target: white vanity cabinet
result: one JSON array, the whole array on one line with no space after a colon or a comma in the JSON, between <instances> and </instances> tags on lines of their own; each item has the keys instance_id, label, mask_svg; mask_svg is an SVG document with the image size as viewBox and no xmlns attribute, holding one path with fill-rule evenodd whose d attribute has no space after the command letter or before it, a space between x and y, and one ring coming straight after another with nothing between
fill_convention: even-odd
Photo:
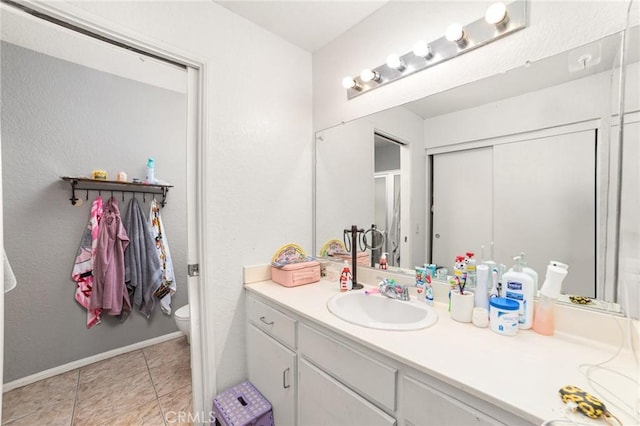
<instances>
[{"instance_id":1,"label":"white vanity cabinet","mask_svg":"<svg viewBox=\"0 0 640 426\"><path fill-rule=\"evenodd\" d=\"M297 384L296 377L297 367L295 350L296 346L296 321L275 309L251 297L247 297L247 357L249 380L263 395L272 405L275 424L279 426L291 426L296 424L295 415Z\"/></svg>"},{"instance_id":2,"label":"white vanity cabinet","mask_svg":"<svg viewBox=\"0 0 640 426\"><path fill-rule=\"evenodd\" d=\"M249 378L273 405L276 426L284 426L292 424L303 426L329 425L334 426L456 426L489 425L530 426L534 424L477 396L465 392L458 387L435 378L425 372L362 344L338 333L331 327L288 312L277 304L254 296L249 291L247 297L249 322L247 328Z\"/></svg>"}]
</instances>

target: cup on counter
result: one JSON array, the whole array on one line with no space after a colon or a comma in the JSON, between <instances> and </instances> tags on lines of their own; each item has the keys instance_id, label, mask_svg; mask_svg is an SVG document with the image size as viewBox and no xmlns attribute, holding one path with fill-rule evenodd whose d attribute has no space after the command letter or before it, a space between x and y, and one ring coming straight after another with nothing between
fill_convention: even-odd
<instances>
[{"instance_id":1,"label":"cup on counter","mask_svg":"<svg viewBox=\"0 0 640 426\"><path fill-rule=\"evenodd\" d=\"M451 291L451 307L450 312L451 318L459 322L469 323L472 321L472 317L474 305L474 293L470 291L466 291L462 294L457 290Z\"/></svg>"}]
</instances>

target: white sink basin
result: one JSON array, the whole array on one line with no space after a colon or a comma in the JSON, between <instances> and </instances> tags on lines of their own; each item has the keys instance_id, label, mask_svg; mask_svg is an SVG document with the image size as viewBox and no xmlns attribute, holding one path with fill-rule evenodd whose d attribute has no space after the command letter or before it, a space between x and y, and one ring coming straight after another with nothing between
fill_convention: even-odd
<instances>
[{"instance_id":1,"label":"white sink basin","mask_svg":"<svg viewBox=\"0 0 640 426\"><path fill-rule=\"evenodd\" d=\"M420 303L414 300L408 301L400 301L378 294L367 295L362 291L353 291L333 296L327 303L327 307L331 313L348 322L366 327L385 330L416 330L429 327L437 322L437 314L435 310L424 303Z\"/></svg>"}]
</instances>

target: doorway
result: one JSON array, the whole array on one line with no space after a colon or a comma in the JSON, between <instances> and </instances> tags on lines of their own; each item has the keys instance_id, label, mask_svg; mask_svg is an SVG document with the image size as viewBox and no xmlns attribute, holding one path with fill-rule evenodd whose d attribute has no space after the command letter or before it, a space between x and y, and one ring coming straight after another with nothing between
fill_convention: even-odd
<instances>
[{"instance_id":1,"label":"doorway","mask_svg":"<svg viewBox=\"0 0 640 426\"><path fill-rule=\"evenodd\" d=\"M15 39L6 42L2 52L12 50L24 59L20 65L32 65L35 60L47 59L50 63L42 69L42 81L30 79L29 83L43 83L55 77L89 75L83 79L76 79L67 86L56 84L43 91L42 85L34 96L59 95L58 100L47 105L43 102L31 104L50 106L44 110L14 108L7 112L26 129L45 130L38 139L26 140L24 132L18 132L22 146L39 143L32 156L24 158L31 166L21 167L29 178L11 179L6 177L15 171L15 161L6 162L20 157L16 148L10 155L9 138L3 137L3 151L7 152L3 169L5 242L17 242L27 232L13 232L24 226L13 227L23 217L32 224L47 223L46 227L67 233L64 244L75 246L88 217L86 212L96 193L81 194L85 205L74 208L69 204L69 187L58 178L64 175L89 175L92 169L106 168L112 180L118 171L127 171L130 179L141 176L147 156L156 156L157 177L175 184L167 196L167 207L162 210L180 286L173 303L174 312L188 300L192 305L192 359L194 411L203 411L203 358L200 354L203 345L198 318L199 290L197 275L187 277L186 263L199 263L199 226L201 182L196 166L201 144L200 118L202 105L200 67L182 63L168 63L152 53L147 57L140 49L131 51L57 25L2 3L3 36L18 37L20 29L45 29L56 34L30 38L37 44L24 46ZM122 325L105 318L99 331L83 329L79 334L93 341L68 346L80 346L82 353L72 354L61 352L52 354L38 370L52 371L51 366L66 365L118 347L129 347L141 339L146 340L145 325L162 323L154 333L160 335L175 329L173 319L158 312L148 321L134 312ZM43 324L54 323L54 301L65 303L65 314L75 318L84 314L73 298L74 283L69 280L70 263L62 260L44 262L48 266L60 264L64 272L49 275L49 279L36 279L42 290L25 287L34 278L30 274L35 265L25 261L24 250L5 245L17 274L29 277L12 293L7 293L6 298L20 298L19 292L41 295L52 288L61 289L51 298L36 299L36 305L50 309ZM134 106L110 101L103 97L108 90L98 80L124 84L123 92L143 91L139 98L165 101L180 100L173 106L153 113L146 108L137 115ZM97 113L67 100L82 91L91 92L101 110L99 114L103 120L96 120L88 131L65 138L56 133L60 128L73 128L78 122L95 118ZM172 141L162 142L158 135L149 133L150 128L174 121L181 123L179 128L169 130ZM62 258L68 258L70 250L62 250L59 238L53 251ZM133 195L116 191L116 197L123 207ZM46 40L53 51L38 52L38 40ZM17 365L17 352L4 358L4 365ZM9 326L23 321L10 319L3 302L1 308ZM131 137L126 139L117 127L126 123ZM71 42L57 43L52 41L64 32ZM102 148L119 145L116 154ZM150 200L138 196L145 210ZM98 59L97 63L80 62L73 54L78 54L84 62ZM178 157L171 151L179 140ZM149 140L157 144L156 148L145 143ZM61 337L59 329L50 335ZM25 334L13 333L24 340ZM38 210L40 215L31 217ZM39 119L41 113L48 115Z\"/></svg>"},{"instance_id":2,"label":"doorway","mask_svg":"<svg viewBox=\"0 0 640 426\"><path fill-rule=\"evenodd\" d=\"M384 237L380 248L372 249L372 267L384 255L387 259L387 266L400 266L401 252L401 153L402 143L388 136L375 132L374 137L374 224ZM378 241L373 241L373 247L379 247Z\"/></svg>"}]
</instances>

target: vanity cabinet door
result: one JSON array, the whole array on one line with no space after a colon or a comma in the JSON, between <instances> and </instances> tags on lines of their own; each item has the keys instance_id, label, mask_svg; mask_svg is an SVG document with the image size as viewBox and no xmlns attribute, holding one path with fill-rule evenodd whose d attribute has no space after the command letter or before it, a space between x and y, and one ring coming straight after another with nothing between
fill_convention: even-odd
<instances>
[{"instance_id":1,"label":"vanity cabinet door","mask_svg":"<svg viewBox=\"0 0 640 426\"><path fill-rule=\"evenodd\" d=\"M299 425L320 425L343 426L365 425L370 426L396 426L396 420L334 379L324 372L302 358L299 364Z\"/></svg>"},{"instance_id":2,"label":"vanity cabinet door","mask_svg":"<svg viewBox=\"0 0 640 426\"><path fill-rule=\"evenodd\" d=\"M247 353L249 380L272 405L275 424L279 426L289 426L295 424L296 367L296 354L269 336L250 323L247 327Z\"/></svg>"}]
</instances>

